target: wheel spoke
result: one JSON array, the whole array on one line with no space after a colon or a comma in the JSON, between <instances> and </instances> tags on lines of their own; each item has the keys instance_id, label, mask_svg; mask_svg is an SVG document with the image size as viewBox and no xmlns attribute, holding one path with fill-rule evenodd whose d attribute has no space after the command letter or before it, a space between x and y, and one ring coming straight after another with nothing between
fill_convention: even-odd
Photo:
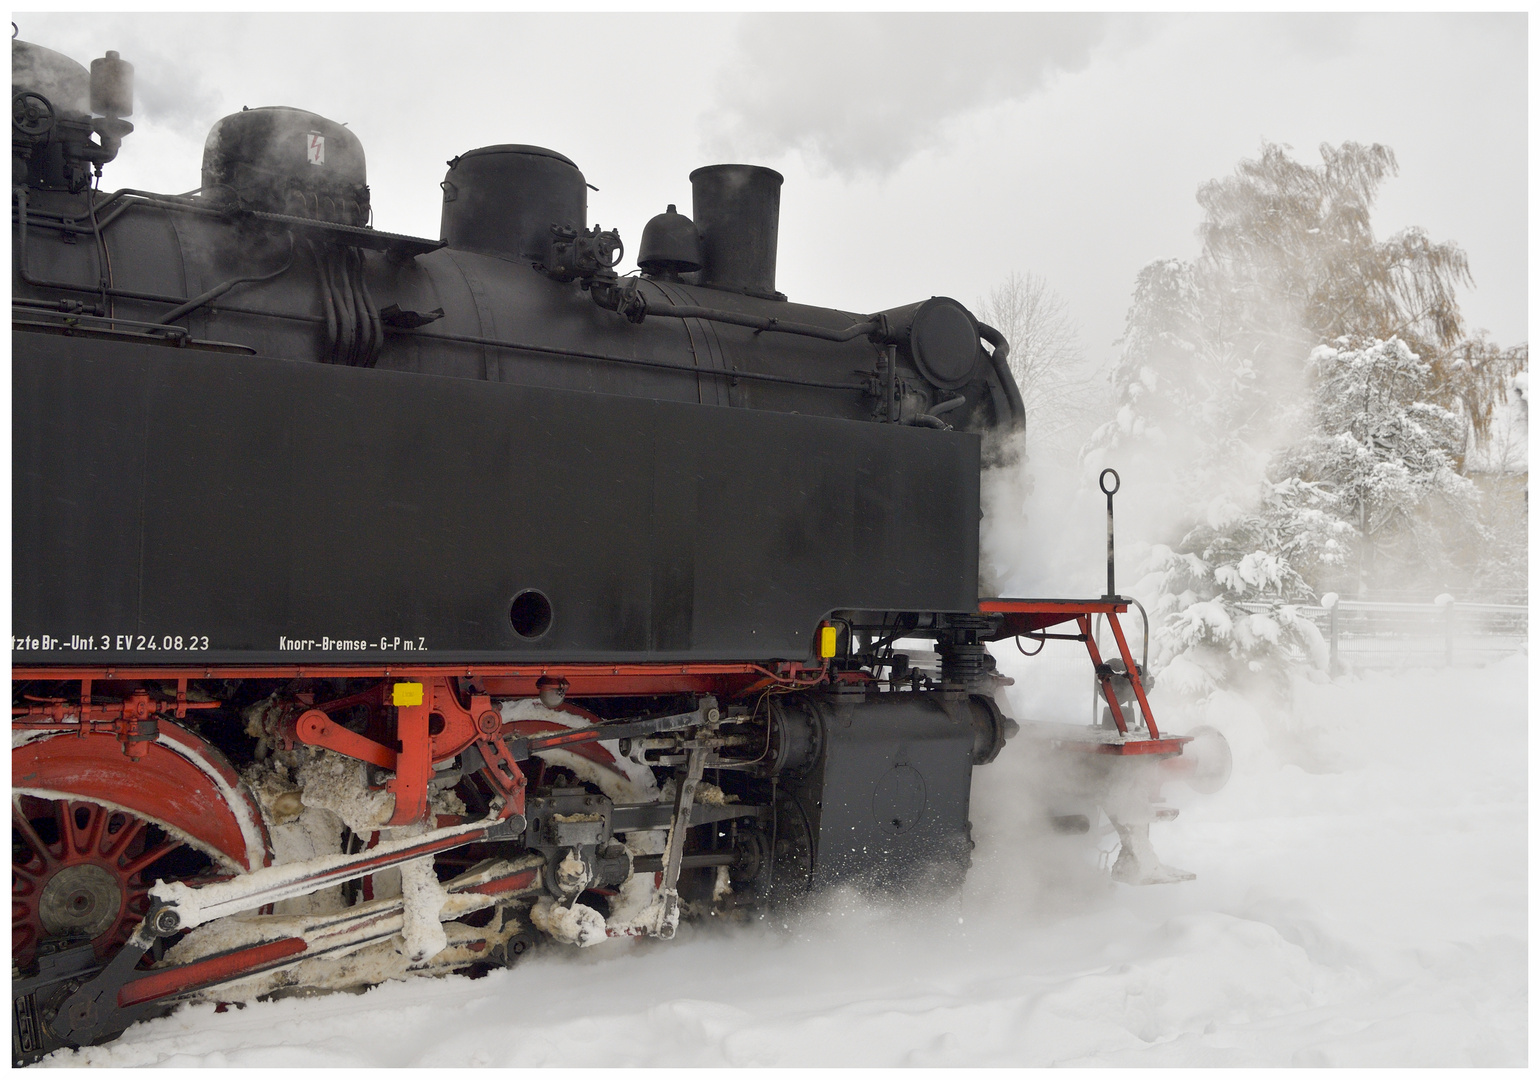
<instances>
[{"instance_id":1,"label":"wheel spoke","mask_svg":"<svg viewBox=\"0 0 1540 1080\"><path fill-rule=\"evenodd\" d=\"M43 843L30 822L22 813L19 806L13 802L13 828L18 832L35 855L42 860L44 869L57 861L48 846ZM13 870L15 865L13 859Z\"/></svg>"},{"instance_id":2,"label":"wheel spoke","mask_svg":"<svg viewBox=\"0 0 1540 1080\"><path fill-rule=\"evenodd\" d=\"M139 835L145 830L148 824L144 819L130 817L128 824L118 833L109 848L102 855L109 861L116 861L133 841Z\"/></svg>"},{"instance_id":3,"label":"wheel spoke","mask_svg":"<svg viewBox=\"0 0 1540 1080\"><path fill-rule=\"evenodd\" d=\"M68 800L58 800L54 802L56 819L64 859L68 860L80 853L74 821L73 807Z\"/></svg>"},{"instance_id":4,"label":"wheel spoke","mask_svg":"<svg viewBox=\"0 0 1540 1080\"><path fill-rule=\"evenodd\" d=\"M168 838L161 843L151 848L120 868L122 874L125 879L137 873L151 865L160 858L181 845L180 841Z\"/></svg>"},{"instance_id":5,"label":"wheel spoke","mask_svg":"<svg viewBox=\"0 0 1540 1080\"><path fill-rule=\"evenodd\" d=\"M91 805L89 811L89 818L83 837L81 853L96 854L103 838L110 811L99 805Z\"/></svg>"}]
</instances>

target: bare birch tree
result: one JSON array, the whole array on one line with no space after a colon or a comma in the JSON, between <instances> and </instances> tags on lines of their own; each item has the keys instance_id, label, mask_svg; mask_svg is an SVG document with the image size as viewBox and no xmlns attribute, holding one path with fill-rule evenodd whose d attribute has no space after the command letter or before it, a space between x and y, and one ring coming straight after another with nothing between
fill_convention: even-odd
<instances>
[{"instance_id":1,"label":"bare birch tree","mask_svg":"<svg viewBox=\"0 0 1540 1080\"><path fill-rule=\"evenodd\" d=\"M1040 446L1085 421L1097 399L1097 385L1085 375L1083 354L1076 325L1068 315L1062 298L1038 274L1013 272L977 305L980 319L1000 331L1010 344L1009 364L1021 390L1029 441Z\"/></svg>"}]
</instances>

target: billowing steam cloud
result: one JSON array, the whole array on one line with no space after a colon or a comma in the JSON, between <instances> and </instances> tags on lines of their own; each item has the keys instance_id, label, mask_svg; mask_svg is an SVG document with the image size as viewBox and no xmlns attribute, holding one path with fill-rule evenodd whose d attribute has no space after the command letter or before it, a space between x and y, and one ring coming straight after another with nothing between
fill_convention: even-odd
<instances>
[{"instance_id":1,"label":"billowing steam cloud","mask_svg":"<svg viewBox=\"0 0 1540 1080\"><path fill-rule=\"evenodd\" d=\"M152 46L139 48L133 53L136 66L136 110L146 121L160 125L186 137L200 137L228 107L222 93L206 72L173 51Z\"/></svg>"},{"instance_id":2,"label":"billowing steam cloud","mask_svg":"<svg viewBox=\"0 0 1540 1080\"><path fill-rule=\"evenodd\" d=\"M238 40L247 22L229 15L216 19L186 15L179 35L168 34L164 25L133 18L54 19L33 15L18 15L20 38L57 51L85 66L108 49L116 50L134 66L134 111L132 116L139 138L129 145L139 145L149 129L159 129L200 141L213 121L228 110L209 57L230 40ZM82 100L77 108L83 112L87 104Z\"/></svg>"},{"instance_id":3,"label":"billowing steam cloud","mask_svg":"<svg viewBox=\"0 0 1540 1080\"><path fill-rule=\"evenodd\" d=\"M972 111L1038 93L1056 74L1082 70L1112 25L1106 17L1094 15L996 14L950 15L928 14L880 15L846 14L807 17L759 16L747 19L739 33L739 53L722 66L713 96L721 105L702 120L707 144L725 156L770 158L800 149L814 166L849 174L892 172L911 156L944 140L947 122Z\"/></svg>"}]
</instances>

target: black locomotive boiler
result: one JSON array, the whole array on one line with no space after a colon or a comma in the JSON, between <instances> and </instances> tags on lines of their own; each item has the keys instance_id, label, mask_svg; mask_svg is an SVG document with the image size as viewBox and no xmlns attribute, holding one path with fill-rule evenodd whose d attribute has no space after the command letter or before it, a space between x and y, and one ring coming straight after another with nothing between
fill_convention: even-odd
<instances>
[{"instance_id":1,"label":"black locomotive boiler","mask_svg":"<svg viewBox=\"0 0 1540 1080\"><path fill-rule=\"evenodd\" d=\"M297 108L244 109L213 126L194 193L102 192L99 179L132 129L132 66L112 52L90 65L13 41L13 1058L103 1039L182 1000L230 1000L510 963L538 940L586 946L613 936L671 936L682 915L745 913L836 883L893 891L956 882L968 865L970 777L1019 727L1001 711L989 642L1067 625L1088 646L1107 706L1103 725L1028 724L1052 820L1074 830L1105 811L1123 835L1122 881L1171 880L1146 840L1161 780L1193 759L1157 729L1117 617L1128 601L979 598L980 470L1015 465L1024 421L1003 337L944 296L861 315L792 302L774 287L781 176L757 165L717 164L691 173L691 216L669 207L641 231L635 274L619 275L620 233L588 225L584 174L561 153L512 143L478 148L449 161L438 240L373 229L363 147L347 128ZM1103 664L1091 628L1095 615L1110 618L1122 659Z\"/></svg>"}]
</instances>

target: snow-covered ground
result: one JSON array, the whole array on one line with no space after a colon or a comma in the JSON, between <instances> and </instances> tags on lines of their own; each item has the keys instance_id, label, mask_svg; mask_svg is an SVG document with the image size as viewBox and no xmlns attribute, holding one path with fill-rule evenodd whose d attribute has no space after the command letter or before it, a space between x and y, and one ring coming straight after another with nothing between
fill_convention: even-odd
<instances>
[{"instance_id":1,"label":"snow-covered ground","mask_svg":"<svg viewBox=\"0 0 1540 1080\"><path fill-rule=\"evenodd\" d=\"M1524 1065L1527 1061L1527 661L1521 655L1483 669L1415 670L1299 686L1290 718L1267 722L1242 701L1216 701L1208 720L1226 729L1237 758L1230 786L1214 797L1168 788L1181 818L1151 832L1165 862L1198 872L1192 883L1141 888L1113 885L1091 867L1029 846L1021 755L1010 748L975 776L975 865L963 894L938 905L886 907L841 896L789 926L684 927L675 942L612 942L584 951L547 947L514 968L475 981L459 977L388 984L364 994L278 1001L219 1014L203 1005L133 1028L111 1046L54 1055L45 1065L289 1066L1336 1065ZM1018 716L1089 715L1084 658L1051 653L1030 661L1001 653ZM1198 722L1167 707L1168 728Z\"/></svg>"}]
</instances>

